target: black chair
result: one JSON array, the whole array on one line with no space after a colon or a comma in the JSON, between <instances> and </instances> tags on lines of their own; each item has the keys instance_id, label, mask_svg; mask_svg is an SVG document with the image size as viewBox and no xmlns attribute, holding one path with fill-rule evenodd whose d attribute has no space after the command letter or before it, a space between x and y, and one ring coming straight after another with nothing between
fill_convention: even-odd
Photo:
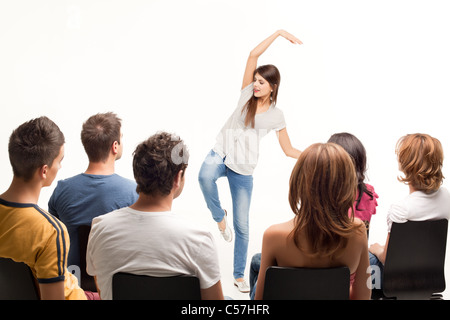
<instances>
[{"instance_id":1,"label":"black chair","mask_svg":"<svg viewBox=\"0 0 450 320\"><path fill-rule=\"evenodd\" d=\"M193 276L154 277L150 276L129 274L130 273L118 273L113 275L112 288L112 294L113 300L200 300L201 298L199 279Z\"/></svg>"},{"instance_id":2,"label":"black chair","mask_svg":"<svg viewBox=\"0 0 450 320\"><path fill-rule=\"evenodd\" d=\"M78 227L78 237L80 260L80 273L81 277L80 286L83 290L88 291L97 292L97 288L95 282L95 278L86 273L86 257L88 240L91 228L91 225L82 225Z\"/></svg>"},{"instance_id":3,"label":"black chair","mask_svg":"<svg viewBox=\"0 0 450 320\"><path fill-rule=\"evenodd\" d=\"M386 297L400 299L432 299L442 297L439 295L433 295L444 291L446 286L445 281L444 269L447 239L448 220L425 221L409 221L405 223L393 223L391 230L384 268L383 277L383 292Z\"/></svg>"},{"instance_id":4,"label":"black chair","mask_svg":"<svg viewBox=\"0 0 450 320\"><path fill-rule=\"evenodd\" d=\"M16 262L8 258L0 258L0 300L38 300L40 299L38 286L34 277L29 267L25 264L20 262Z\"/></svg>"},{"instance_id":5,"label":"black chair","mask_svg":"<svg viewBox=\"0 0 450 320\"><path fill-rule=\"evenodd\" d=\"M263 297L264 300L348 300L350 287L350 272L348 267L322 268L293 268L272 266L267 269L266 273Z\"/></svg>"}]
</instances>

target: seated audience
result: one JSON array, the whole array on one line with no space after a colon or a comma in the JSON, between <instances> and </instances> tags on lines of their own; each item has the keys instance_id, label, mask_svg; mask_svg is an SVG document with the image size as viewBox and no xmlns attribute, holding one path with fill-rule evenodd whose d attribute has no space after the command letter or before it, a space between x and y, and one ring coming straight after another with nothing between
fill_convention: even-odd
<instances>
[{"instance_id":1,"label":"seated audience","mask_svg":"<svg viewBox=\"0 0 450 320\"><path fill-rule=\"evenodd\" d=\"M10 161L13 169L13 179L9 189L0 196L0 257L9 258L17 262L22 262L28 265L37 281L41 300L71 299L79 299L86 300L87 296L79 286L76 277L67 270L67 254L70 244L66 226L56 218L37 205L41 189L51 185L61 167L61 162L64 156L64 147L65 139L63 134L55 123L46 117L41 117L27 122L15 129L10 137L8 149ZM89 293L89 299L95 296Z\"/></svg>"},{"instance_id":2,"label":"seated audience","mask_svg":"<svg viewBox=\"0 0 450 320\"><path fill-rule=\"evenodd\" d=\"M192 275L199 277L202 299L223 299L218 258L213 237L209 232L201 229L171 210L173 201L181 194L185 181L185 173L189 157L184 143L180 138L161 131L138 145L134 153L133 166L139 197L135 204L128 207L94 218L88 244L87 261L87 273L94 276L102 299L112 299L112 278L115 273L123 272L141 275L160 276Z\"/></svg>"},{"instance_id":3,"label":"seated audience","mask_svg":"<svg viewBox=\"0 0 450 320\"><path fill-rule=\"evenodd\" d=\"M449 219L450 215L450 193L446 188L441 187L444 177L442 172L443 160L443 151L442 146L439 140L426 134L421 134L417 133L404 136L397 141L396 151L399 169L404 175L404 177L398 177L399 181L405 183L409 188L409 195L405 198L391 205L387 215L387 230L388 232L385 245L377 243L371 245L369 249L370 253L370 262L371 266L377 266L381 272L381 278L386 256L392 223L403 223L407 221L419 221L430 220Z\"/></svg>"},{"instance_id":4,"label":"seated audience","mask_svg":"<svg viewBox=\"0 0 450 320\"><path fill-rule=\"evenodd\" d=\"M369 231L370 222L372 215L376 214L377 200L378 196L374 189L374 187L364 182L365 178L365 173L367 169L366 151L363 145L359 139L350 133L338 133L331 136L328 142L338 144L344 148L350 155L353 159L358 181L358 190L356 200L353 206L354 215L365 223L368 234Z\"/></svg>"},{"instance_id":5,"label":"seated audience","mask_svg":"<svg viewBox=\"0 0 450 320\"><path fill-rule=\"evenodd\" d=\"M323 268L341 266L347 266L350 270L350 299L369 299L371 290L367 286L368 275L367 270L369 264L367 238L365 226L361 220L353 217L353 205L355 199L358 182L352 159L346 151L338 145L333 143L321 144L317 143L307 148L300 156L291 174L289 193L289 202L295 216L292 220L269 227L264 233L261 254L255 255L250 270L251 298L262 299L264 287L266 270L269 266ZM350 208L352 215L347 214Z\"/></svg>"},{"instance_id":6,"label":"seated audience","mask_svg":"<svg viewBox=\"0 0 450 320\"><path fill-rule=\"evenodd\" d=\"M121 121L113 112L92 115L83 125L81 135L81 140L89 160L89 165L85 172L64 180L59 181L48 203L49 212L64 222L68 230L71 244L68 257L68 266L76 265L80 268L80 252L78 234L78 227L82 225L90 225L94 217L131 205L137 200L136 183L120 176L115 173L115 162L121 158L123 149L121 126Z\"/></svg>"}]
</instances>

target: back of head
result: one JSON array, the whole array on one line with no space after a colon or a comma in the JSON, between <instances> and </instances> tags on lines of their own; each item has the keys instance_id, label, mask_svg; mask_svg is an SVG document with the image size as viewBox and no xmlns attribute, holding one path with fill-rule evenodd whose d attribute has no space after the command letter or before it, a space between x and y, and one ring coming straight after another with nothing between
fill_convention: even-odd
<instances>
[{"instance_id":1,"label":"back of head","mask_svg":"<svg viewBox=\"0 0 450 320\"><path fill-rule=\"evenodd\" d=\"M364 180L364 174L366 170L366 151L363 145L359 139L355 136L349 133L343 132L345 133L341 133L333 134L328 141L328 142L337 144L344 148L349 154L353 158L357 175L358 175L358 180Z\"/></svg>"},{"instance_id":2,"label":"back of head","mask_svg":"<svg viewBox=\"0 0 450 320\"><path fill-rule=\"evenodd\" d=\"M137 192L148 195L165 196L171 192L175 178L179 171L183 169L183 175L188 163L189 155L186 147L183 141L177 136L164 132L159 132L137 146L134 153L133 164L134 177L137 183Z\"/></svg>"},{"instance_id":3,"label":"back of head","mask_svg":"<svg viewBox=\"0 0 450 320\"><path fill-rule=\"evenodd\" d=\"M367 188L364 182L365 180L365 175L367 168L367 162L366 151L364 146L360 140L354 135L349 133L344 132L334 134L329 138L328 142L337 144L343 147L349 154L353 160L355 165L356 173L358 181L358 197L356 205L356 209L358 210L358 206L364 192L373 198L373 194Z\"/></svg>"},{"instance_id":4,"label":"back of head","mask_svg":"<svg viewBox=\"0 0 450 320\"><path fill-rule=\"evenodd\" d=\"M357 182L355 170L352 159L346 151L339 145L332 143L322 144L318 143L312 145L302 152L292 172L290 180L289 199L290 205L295 215L295 227L292 233L293 238L298 248L306 253L324 256L332 256L337 254L346 246L348 238L355 229L353 217L349 217L348 210L352 208L356 193ZM299 244L299 238L302 233L307 236L309 250Z\"/></svg>"},{"instance_id":5,"label":"back of head","mask_svg":"<svg viewBox=\"0 0 450 320\"><path fill-rule=\"evenodd\" d=\"M13 169L14 176L23 179L27 181L31 180L37 169L45 165L51 168L53 161L58 155L65 141L64 135L56 124L47 117L43 116L24 123L14 130L10 137L8 149L10 161Z\"/></svg>"},{"instance_id":6,"label":"back of head","mask_svg":"<svg viewBox=\"0 0 450 320\"><path fill-rule=\"evenodd\" d=\"M90 162L103 162L108 158L111 146L116 141L120 143L121 127L121 119L117 117L117 115L111 112L106 113L101 113L91 116L83 125L81 135L81 140Z\"/></svg>"},{"instance_id":7,"label":"back of head","mask_svg":"<svg viewBox=\"0 0 450 320\"><path fill-rule=\"evenodd\" d=\"M417 190L430 193L439 189L443 181L444 177L442 172L443 160L443 149L439 140L427 134L415 133L417 134L409 134L399 139L397 143L396 150L400 170L404 173L405 177L399 177L398 180L412 186Z\"/></svg>"}]
</instances>

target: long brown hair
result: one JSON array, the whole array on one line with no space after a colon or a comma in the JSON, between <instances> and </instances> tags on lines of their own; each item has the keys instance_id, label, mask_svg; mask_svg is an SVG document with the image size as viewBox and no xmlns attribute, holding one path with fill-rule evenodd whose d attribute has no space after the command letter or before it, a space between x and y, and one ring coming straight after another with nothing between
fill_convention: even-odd
<instances>
[{"instance_id":1,"label":"long brown hair","mask_svg":"<svg viewBox=\"0 0 450 320\"><path fill-rule=\"evenodd\" d=\"M358 197L356 200L356 210L360 210L359 205L364 192L373 200L373 193L367 189L365 182L365 175L367 168L367 160L365 147L362 143L357 137L352 134L346 132L333 134L329 139L328 142L332 142L337 144L343 147L349 154L352 158L354 162L357 177L358 181Z\"/></svg>"},{"instance_id":2,"label":"long brown hair","mask_svg":"<svg viewBox=\"0 0 450 320\"><path fill-rule=\"evenodd\" d=\"M262 65L254 71L253 78L257 73L266 80L270 85L272 90L270 98L273 104L276 105L277 98L281 77L278 69L273 65ZM244 106L242 112L247 111L245 119L245 126L249 126L250 124L253 129L255 126L255 117L257 108L257 104L258 98L253 95Z\"/></svg>"},{"instance_id":3,"label":"long brown hair","mask_svg":"<svg viewBox=\"0 0 450 320\"><path fill-rule=\"evenodd\" d=\"M324 256L335 257L346 247L349 236L358 228L353 222L353 204L355 200L357 187L357 179L355 169L351 158L347 152L339 145L332 143L322 144L318 143L312 145L302 152L292 172L290 180L289 199L291 208L296 216L294 220L295 226L291 234L296 246L306 254ZM308 245L302 246L299 240L301 234L306 235ZM350 218L347 212L352 208Z\"/></svg>"}]
</instances>

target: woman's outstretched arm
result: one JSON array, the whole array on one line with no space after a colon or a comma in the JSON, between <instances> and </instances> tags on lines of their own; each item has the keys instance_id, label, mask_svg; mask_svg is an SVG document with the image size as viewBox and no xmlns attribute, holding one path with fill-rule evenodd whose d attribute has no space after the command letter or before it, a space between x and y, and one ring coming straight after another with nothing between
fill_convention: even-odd
<instances>
[{"instance_id":1,"label":"woman's outstretched arm","mask_svg":"<svg viewBox=\"0 0 450 320\"><path fill-rule=\"evenodd\" d=\"M242 89L249 85L249 84L253 82L253 73L257 66L257 62L260 55L264 53L266 50L273 42L278 36L281 36L288 40L294 44L302 44L301 41L291 34L284 30L279 30L267 38L251 51L247 61L246 69L245 69L243 82Z\"/></svg>"},{"instance_id":2,"label":"woman's outstretched arm","mask_svg":"<svg viewBox=\"0 0 450 320\"><path fill-rule=\"evenodd\" d=\"M292 145L286 128L283 129L277 132L277 136L281 147L286 156L296 159L300 156L301 152L301 151L293 147Z\"/></svg>"}]
</instances>

